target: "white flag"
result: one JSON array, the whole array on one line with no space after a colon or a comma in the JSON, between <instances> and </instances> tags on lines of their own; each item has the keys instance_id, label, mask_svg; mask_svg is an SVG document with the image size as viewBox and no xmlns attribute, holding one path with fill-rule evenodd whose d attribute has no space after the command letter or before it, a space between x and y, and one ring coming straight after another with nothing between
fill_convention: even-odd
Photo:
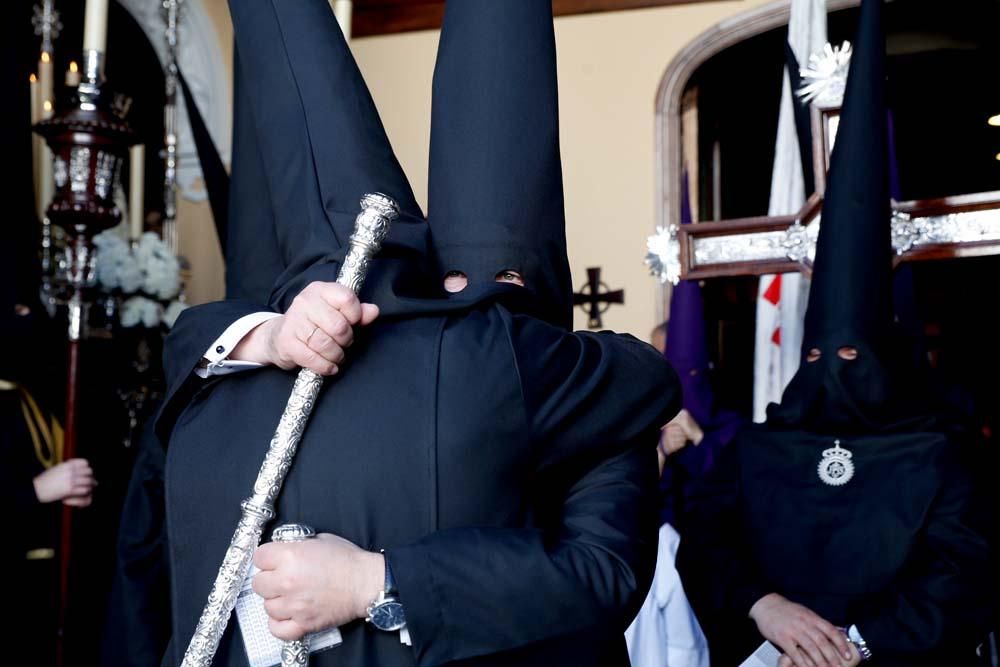
<instances>
[{"instance_id":1,"label":"white flag","mask_svg":"<svg viewBox=\"0 0 1000 667\"><path fill-rule=\"evenodd\" d=\"M798 272L779 275L762 275L759 283L755 345L754 392L754 421L765 421L767 404L780 401L783 390L798 369L804 318L808 294L808 281ZM782 91L768 216L796 214L804 205L806 196L793 105L793 93L786 69ZM789 27L789 43L799 63L806 65L811 54L820 51L827 41L825 0L792 0Z\"/></svg>"}]
</instances>

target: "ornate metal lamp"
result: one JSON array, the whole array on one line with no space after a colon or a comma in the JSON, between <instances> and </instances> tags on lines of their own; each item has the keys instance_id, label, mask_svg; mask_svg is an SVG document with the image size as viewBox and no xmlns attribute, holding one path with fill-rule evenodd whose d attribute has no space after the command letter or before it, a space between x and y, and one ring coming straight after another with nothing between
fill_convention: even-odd
<instances>
[{"instance_id":1,"label":"ornate metal lamp","mask_svg":"<svg viewBox=\"0 0 1000 667\"><path fill-rule=\"evenodd\" d=\"M76 456L77 432L77 399L79 347L83 326L86 292L93 285L95 258L92 242L94 235L119 223L122 216L113 199L121 167L130 145L136 142L136 136L128 124L113 111L113 96L105 84L103 50L91 49L85 52L83 78L66 106L53 117L35 124L34 130L46 140L54 157L55 195L47 211L51 222L65 229L67 240L64 258L69 291L68 305L68 352L64 455L66 459ZM61 530L60 573L61 596L57 663L62 664L64 655L62 639L66 616L72 522L72 509L64 505Z\"/></svg>"},{"instance_id":2,"label":"ornate metal lamp","mask_svg":"<svg viewBox=\"0 0 1000 667\"><path fill-rule=\"evenodd\" d=\"M113 199L122 164L130 145L136 142L136 135L126 122L115 114L112 108L112 96L105 83L103 71L104 53L91 49L85 53L83 79L69 100L69 106L53 117L36 124L35 131L45 138L54 156L54 176L56 192L47 212L51 222L65 229L68 239L65 258L71 294L68 304L71 353L81 336L85 290L90 286L94 261L91 241L94 235L119 223L122 216ZM67 412L67 456L71 455L69 448L71 417ZM74 365L71 357L71 373Z\"/></svg>"},{"instance_id":3,"label":"ornate metal lamp","mask_svg":"<svg viewBox=\"0 0 1000 667\"><path fill-rule=\"evenodd\" d=\"M45 138L54 155L55 196L48 210L52 222L63 227L70 233L91 232L90 236L120 223L121 214L113 202L114 187L129 147L136 142L136 136L128 124L113 111L113 94L107 90L103 72L104 53L88 50L84 62L83 78L70 98L68 108L35 126L35 131Z\"/></svg>"}]
</instances>

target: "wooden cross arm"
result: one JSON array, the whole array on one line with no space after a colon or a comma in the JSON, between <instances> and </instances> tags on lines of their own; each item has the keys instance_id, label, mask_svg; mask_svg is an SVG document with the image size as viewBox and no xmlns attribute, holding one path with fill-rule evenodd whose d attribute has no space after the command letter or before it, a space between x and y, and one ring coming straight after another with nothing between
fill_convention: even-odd
<instances>
[{"instance_id":1,"label":"wooden cross arm","mask_svg":"<svg viewBox=\"0 0 1000 667\"><path fill-rule=\"evenodd\" d=\"M679 264L679 278L695 279L801 271L809 274L821 222L822 198L814 194L798 214L780 217L761 217L691 224L660 231L662 247L675 254ZM893 203L892 240L897 262L943 259L1000 254L1000 191L933 199Z\"/></svg>"}]
</instances>

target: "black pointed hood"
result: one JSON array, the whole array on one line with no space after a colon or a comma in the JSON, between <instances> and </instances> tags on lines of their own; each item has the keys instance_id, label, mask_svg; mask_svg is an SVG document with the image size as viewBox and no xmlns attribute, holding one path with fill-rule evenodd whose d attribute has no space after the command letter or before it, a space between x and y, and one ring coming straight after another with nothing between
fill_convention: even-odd
<instances>
[{"instance_id":1,"label":"black pointed hood","mask_svg":"<svg viewBox=\"0 0 1000 667\"><path fill-rule=\"evenodd\" d=\"M861 18L851 63L835 146L831 159L829 183L823 205L821 224L805 323L803 345L804 351L826 343L830 337L849 335L856 343L862 340L874 343L887 335L892 324L889 165L887 123L888 116L885 98L885 49L881 0L864 0L861 10Z\"/></svg>"},{"instance_id":2,"label":"black pointed hood","mask_svg":"<svg viewBox=\"0 0 1000 667\"><path fill-rule=\"evenodd\" d=\"M327 3L323 0L297 0L293 2L231 2L242 81L246 84L245 96L250 105L258 149L273 212L274 233L286 271L279 284L347 243L361 199L367 193L382 192L396 200L406 221L423 221L409 184L393 152L369 91ZM241 233L252 232L241 227Z\"/></svg>"},{"instance_id":3,"label":"black pointed hood","mask_svg":"<svg viewBox=\"0 0 1000 667\"><path fill-rule=\"evenodd\" d=\"M445 299L440 281L429 269L430 232L389 142L371 96L326 0L229 0L239 60L241 122L234 150L245 158L237 165L249 171L233 179L234 198L243 189L261 188L246 206L233 206L233 216L250 208L246 221L234 219L232 229L276 248L245 256L236 269L254 271L259 258L268 273L280 264L268 301L273 308L283 312L302 289L312 281L334 282L364 194L380 192L394 199L401 211L369 272L360 298L379 305L382 318L457 310L507 293L497 285L463 294L461 299ZM255 205L270 206L270 215L251 209ZM249 145L256 151L237 152Z\"/></svg>"},{"instance_id":4,"label":"black pointed hood","mask_svg":"<svg viewBox=\"0 0 1000 667\"><path fill-rule=\"evenodd\" d=\"M456 269L468 275L471 287L491 281L503 270L519 271L540 302L540 315L566 328L572 324L572 287L567 255L559 139L556 58L551 2L547 0L518 0L512 3L495 0L457 0L447 3L434 79L429 181L429 219L440 275Z\"/></svg>"},{"instance_id":5,"label":"black pointed hood","mask_svg":"<svg viewBox=\"0 0 1000 667\"><path fill-rule=\"evenodd\" d=\"M410 221L422 221L423 216L407 179L395 155L370 92L339 26L332 16L328 3L321 0L295 0L295 2L272 2L285 38L283 44L296 79L297 89L305 115L316 173L324 207L335 228L340 243L345 245L352 231L359 201L365 194L379 192L389 195L397 204L404 218ZM345 215L350 219L346 226L341 226L338 221Z\"/></svg>"},{"instance_id":6,"label":"black pointed hood","mask_svg":"<svg viewBox=\"0 0 1000 667\"><path fill-rule=\"evenodd\" d=\"M277 242L275 221L265 167L260 155L251 101L248 96L248 85L243 76L239 48L234 45L234 63L232 155L225 254L226 298L245 298L267 303L274 281L285 268L284 259Z\"/></svg>"},{"instance_id":7,"label":"black pointed hood","mask_svg":"<svg viewBox=\"0 0 1000 667\"><path fill-rule=\"evenodd\" d=\"M893 343L892 276L887 108L885 98L885 41L882 23L882 0L863 0L860 18L828 180L806 316L800 368L783 395L782 403L769 411L769 422L837 433L897 428L919 414L921 401L911 396L913 368L907 368ZM857 359L842 359L838 352L844 348L856 348ZM819 360L809 361L810 350L819 350Z\"/></svg>"}]
</instances>

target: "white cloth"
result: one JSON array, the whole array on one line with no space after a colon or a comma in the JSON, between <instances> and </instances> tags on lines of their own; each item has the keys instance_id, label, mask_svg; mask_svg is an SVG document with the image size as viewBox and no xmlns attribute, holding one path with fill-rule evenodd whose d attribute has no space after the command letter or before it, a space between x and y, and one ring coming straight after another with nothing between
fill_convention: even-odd
<instances>
[{"instance_id":1,"label":"white cloth","mask_svg":"<svg viewBox=\"0 0 1000 667\"><path fill-rule=\"evenodd\" d=\"M234 373L259 368L262 364L246 361L229 360L228 357L244 337L261 324L280 315L272 312L257 312L240 318L228 327L220 337L216 339L203 356L206 364L195 369L196 375L203 378Z\"/></svg>"},{"instance_id":2,"label":"white cloth","mask_svg":"<svg viewBox=\"0 0 1000 667\"><path fill-rule=\"evenodd\" d=\"M759 281L755 345L754 392L754 422L766 421L766 407L773 402L779 402L783 391L798 369L809 283L800 273L789 273L781 276L763 275ZM779 216L797 213L804 205L806 196L793 107L793 90L786 70L782 90L768 216ZM825 0L792 0L789 24L789 44L800 65L806 65L810 55L820 51L827 40Z\"/></svg>"},{"instance_id":3,"label":"white cloth","mask_svg":"<svg viewBox=\"0 0 1000 667\"><path fill-rule=\"evenodd\" d=\"M710 663L707 642L687 599L675 563L680 537L674 528L667 523L660 528L656 569L651 588L637 616L625 633L630 659L633 667L709 667Z\"/></svg>"},{"instance_id":4,"label":"white cloth","mask_svg":"<svg viewBox=\"0 0 1000 667\"><path fill-rule=\"evenodd\" d=\"M760 276L757 306L755 341L753 410L753 421L760 423L766 421L766 409L769 404L780 402L784 389L798 370L801 354L804 320L808 298L809 280L799 273Z\"/></svg>"},{"instance_id":5,"label":"white cloth","mask_svg":"<svg viewBox=\"0 0 1000 667\"><path fill-rule=\"evenodd\" d=\"M778 667L782 653L778 648L768 641L764 641L746 660L741 663L739 667Z\"/></svg>"}]
</instances>

